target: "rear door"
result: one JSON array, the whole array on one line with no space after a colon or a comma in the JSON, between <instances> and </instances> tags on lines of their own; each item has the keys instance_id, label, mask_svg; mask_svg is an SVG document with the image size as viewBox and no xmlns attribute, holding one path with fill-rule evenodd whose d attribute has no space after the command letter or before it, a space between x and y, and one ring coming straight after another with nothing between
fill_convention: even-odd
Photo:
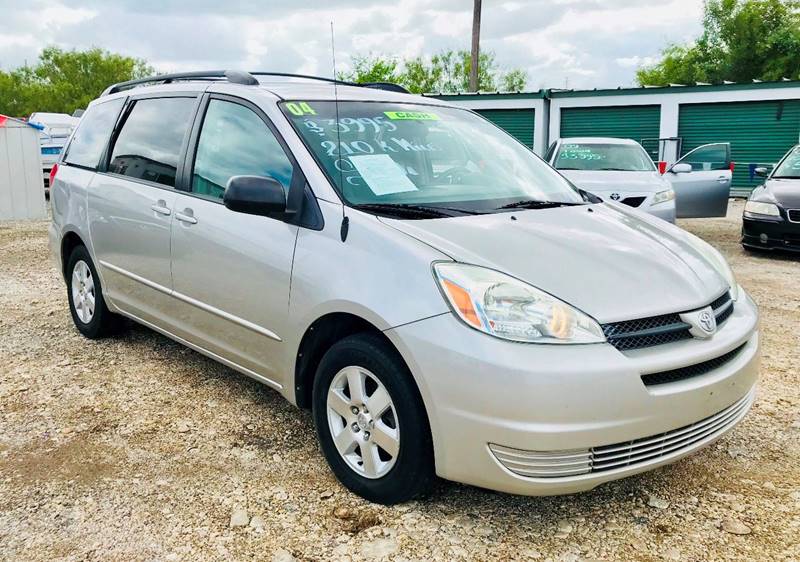
<instances>
[{"instance_id":1,"label":"rear door","mask_svg":"<svg viewBox=\"0 0 800 562\"><path fill-rule=\"evenodd\" d=\"M678 218L721 217L726 216L732 178L730 148L730 143L716 143L701 146L691 151L673 165L665 175L672 185L676 195L676 214ZM687 164L691 166L691 172L677 173L673 169L679 164Z\"/></svg>"},{"instance_id":2,"label":"rear door","mask_svg":"<svg viewBox=\"0 0 800 562\"><path fill-rule=\"evenodd\" d=\"M188 142L188 131L198 102L197 96L183 95L133 99L126 107L121 124L110 146L107 167L95 176L89 190L89 226L97 265L105 283L104 292L120 309L142 320L167 329L171 318L170 228L176 197L175 185L181 157Z\"/></svg>"},{"instance_id":3,"label":"rear door","mask_svg":"<svg viewBox=\"0 0 800 562\"><path fill-rule=\"evenodd\" d=\"M265 383L279 388L285 373L275 372L284 351L282 344L287 323L291 270L298 227L279 219L233 212L223 205L222 199L230 177L240 175L269 176L281 183L287 192L297 186L302 190L305 184L302 174L266 115L254 105L237 98L215 94L206 97L199 129L193 133L194 159L187 162L186 191L177 196L171 237L174 295L180 334L218 356L234 363Z\"/></svg>"}]
</instances>

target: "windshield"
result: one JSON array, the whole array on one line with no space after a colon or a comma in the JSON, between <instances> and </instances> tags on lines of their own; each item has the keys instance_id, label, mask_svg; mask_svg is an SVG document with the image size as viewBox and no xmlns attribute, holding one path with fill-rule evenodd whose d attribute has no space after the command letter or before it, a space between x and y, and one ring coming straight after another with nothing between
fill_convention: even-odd
<instances>
[{"instance_id":1,"label":"windshield","mask_svg":"<svg viewBox=\"0 0 800 562\"><path fill-rule=\"evenodd\" d=\"M649 155L638 145L590 143L565 143L560 146L554 165L558 170L615 171L655 171L655 167Z\"/></svg>"},{"instance_id":2,"label":"windshield","mask_svg":"<svg viewBox=\"0 0 800 562\"><path fill-rule=\"evenodd\" d=\"M793 149L778 166L772 175L773 178L800 178L800 146Z\"/></svg>"},{"instance_id":3,"label":"windshield","mask_svg":"<svg viewBox=\"0 0 800 562\"><path fill-rule=\"evenodd\" d=\"M338 104L338 121L336 104L332 101L282 102L283 110L347 203L351 205L400 205L474 212L488 212L524 202L582 203L583 198L573 187L530 151L503 131L469 111L453 108L408 104L345 101Z\"/></svg>"}]
</instances>

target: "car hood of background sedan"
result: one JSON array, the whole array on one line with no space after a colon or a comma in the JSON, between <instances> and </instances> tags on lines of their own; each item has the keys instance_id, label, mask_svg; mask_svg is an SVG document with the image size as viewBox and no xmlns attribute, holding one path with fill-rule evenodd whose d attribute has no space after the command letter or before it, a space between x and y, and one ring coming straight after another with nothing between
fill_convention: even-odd
<instances>
[{"instance_id":1,"label":"car hood of background sedan","mask_svg":"<svg viewBox=\"0 0 800 562\"><path fill-rule=\"evenodd\" d=\"M771 194L774 201L784 208L791 209L800 209L800 179L771 179L766 182L767 191Z\"/></svg>"},{"instance_id":2,"label":"car hood of background sedan","mask_svg":"<svg viewBox=\"0 0 800 562\"><path fill-rule=\"evenodd\" d=\"M577 187L601 196L615 192L622 193L652 193L670 189L671 185L657 172L636 172L602 171L564 170L558 171Z\"/></svg>"},{"instance_id":3,"label":"car hood of background sedan","mask_svg":"<svg viewBox=\"0 0 800 562\"><path fill-rule=\"evenodd\" d=\"M380 218L383 222L437 249L458 262L484 266L509 274L553 295L582 310L602 323L639 318L694 309L705 306L725 291L726 283L716 270L687 240L687 234L676 227L634 211L627 211L620 205L595 204L473 216L414 221Z\"/></svg>"}]
</instances>

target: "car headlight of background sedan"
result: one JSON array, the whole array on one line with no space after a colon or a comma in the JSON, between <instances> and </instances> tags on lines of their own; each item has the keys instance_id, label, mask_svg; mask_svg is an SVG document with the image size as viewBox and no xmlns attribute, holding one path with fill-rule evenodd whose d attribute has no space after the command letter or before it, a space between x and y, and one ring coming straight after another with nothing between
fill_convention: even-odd
<instances>
[{"instance_id":1,"label":"car headlight of background sedan","mask_svg":"<svg viewBox=\"0 0 800 562\"><path fill-rule=\"evenodd\" d=\"M739 296L739 286L729 265L721 253L708 243L691 233L687 233L687 239L692 245L706 260L712 264L717 271L725 280L729 284L731 297L736 302Z\"/></svg>"},{"instance_id":2,"label":"car headlight of background sedan","mask_svg":"<svg viewBox=\"0 0 800 562\"><path fill-rule=\"evenodd\" d=\"M744 211L749 214L764 215L774 217L780 217L780 214L778 206L772 203L747 200Z\"/></svg>"},{"instance_id":3,"label":"car headlight of background sedan","mask_svg":"<svg viewBox=\"0 0 800 562\"><path fill-rule=\"evenodd\" d=\"M435 263L434 268L436 279L453 311L468 326L498 338L520 342L560 344L604 343L605 339L602 329L596 321L577 309L550 295L517 279L491 269L470 265L454 263Z\"/></svg>"},{"instance_id":4,"label":"car headlight of background sedan","mask_svg":"<svg viewBox=\"0 0 800 562\"><path fill-rule=\"evenodd\" d=\"M672 189L668 189L655 193L652 204L657 204L669 201L675 199L675 193Z\"/></svg>"}]
</instances>

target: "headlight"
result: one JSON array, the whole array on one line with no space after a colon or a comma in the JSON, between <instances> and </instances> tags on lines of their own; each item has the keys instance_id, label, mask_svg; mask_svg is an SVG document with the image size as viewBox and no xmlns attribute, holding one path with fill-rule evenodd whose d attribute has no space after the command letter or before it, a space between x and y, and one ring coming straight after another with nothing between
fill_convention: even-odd
<instances>
[{"instance_id":1,"label":"headlight","mask_svg":"<svg viewBox=\"0 0 800 562\"><path fill-rule=\"evenodd\" d=\"M779 208L774 204L747 200L745 207L745 212L754 214L770 216L780 217Z\"/></svg>"},{"instance_id":2,"label":"headlight","mask_svg":"<svg viewBox=\"0 0 800 562\"><path fill-rule=\"evenodd\" d=\"M737 283L730 267L721 253L708 243L691 233L687 233L688 240L697 251L708 261L712 264L717 271L725 280L729 285L731 297L734 301L738 300L739 292Z\"/></svg>"},{"instance_id":3,"label":"headlight","mask_svg":"<svg viewBox=\"0 0 800 562\"><path fill-rule=\"evenodd\" d=\"M603 331L596 321L580 311L548 294L508 275L482 267L453 263L436 263L434 267L435 277L454 313L470 327L496 337L512 341L557 344L596 343L605 341Z\"/></svg>"},{"instance_id":4,"label":"headlight","mask_svg":"<svg viewBox=\"0 0 800 562\"><path fill-rule=\"evenodd\" d=\"M666 190L662 191L656 193L653 199L653 203L651 204L656 204L674 200L675 196L675 192L671 189Z\"/></svg>"}]
</instances>

